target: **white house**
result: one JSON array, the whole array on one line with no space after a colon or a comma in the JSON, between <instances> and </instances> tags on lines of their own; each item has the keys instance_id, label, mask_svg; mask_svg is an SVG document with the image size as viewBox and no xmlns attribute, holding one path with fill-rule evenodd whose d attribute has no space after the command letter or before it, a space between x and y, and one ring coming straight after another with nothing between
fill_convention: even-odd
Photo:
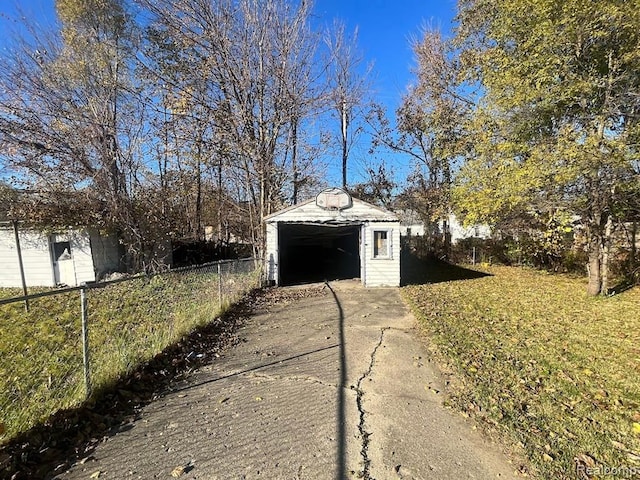
<instances>
[{"instance_id":1,"label":"white house","mask_svg":"<svg viewBox=\"0 0 640 480\"><path fill-rule=\"evenodd\" d=\"M449 230L451 237L451 243L456 244L460 240L471 238L487 239L491 237L491 228L485 224L478 224L467 227L464 227L453 213L449 215L448 224ZM439 226L442 230L444 227L443 222L439 221Z\"/></svg>"},{"instance_id":2,"label":"white house","mask_svg":"<svg viewBox=\"0 0 640 480\"><path fill-rule=\"evenodd\" d=\"M486 239L491 238L491 228L485 224L478 224L466 227L461 224L455 214L450 214L444 219L437 220L437 232L441 234L447 230L450 236L450 242L455 245L458 241L469 238L475 238ZM400 219L401 237L420 237L425 235L425 225L418 214L412 210L400 210L396 212Z\"/></svg>"},{"instance_id":3,"label":"white house","mask_svg":"<svg viewBox=\"0 0 640 480\"><path fill-rule=\"evenodd\" d=\"M61 284L72 286L97 280L102 274L119 270L121 254L119 243L115 236L102 236L95 230L69 230L52 234L30 229L20 229L18 233L20 250L25 279L27 286L53 286ZM12 223L0 224L0 287L21 287L20 261L15 234Z\"/></svg>"},{"instance_id":4,"label":"white house","mask_svg":"<svg viewBox=\"0 0 640 480\"><path fill-rule=\"evenodd\" d=\"M338 279L359 278L365 286L400 286L400 221L392 212L351 197L344 189L332 188L323 191L315 198L274 213L266 218L266 253L265 257L267 278L271 283L281 285Z\"/></svg>"}]
</instances>

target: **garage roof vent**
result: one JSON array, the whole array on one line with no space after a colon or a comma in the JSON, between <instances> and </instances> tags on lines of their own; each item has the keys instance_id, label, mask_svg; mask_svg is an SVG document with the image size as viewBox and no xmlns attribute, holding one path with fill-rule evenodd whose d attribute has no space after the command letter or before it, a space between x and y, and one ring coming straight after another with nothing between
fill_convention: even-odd
<instances>
[{"instance_id":1,"label":"garage roof vent","mask_svg":"<svg viewBox=\"0 0 640 480\"><path fill-rule=\"evenodd\" d=\"M317 206L326 210L344 210L350 208L352 205L352 198L347 192L339 188L330 188L319 193L316 197L316 204Z\"/></svg>"}]
</instances>

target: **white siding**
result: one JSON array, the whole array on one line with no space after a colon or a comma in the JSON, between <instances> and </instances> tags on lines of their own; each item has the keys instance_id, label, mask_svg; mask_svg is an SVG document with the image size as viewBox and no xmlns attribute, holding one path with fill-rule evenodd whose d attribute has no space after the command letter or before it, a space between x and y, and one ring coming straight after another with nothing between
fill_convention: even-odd
<instances>
[{"instance_id":1,"label":"white siding","mask_svg":"<svg viewBox=\"0 0 640 480\"><path fill-rule=\"evenodd\" d=\"M94 265L91 243L95 242L103 246L102 251L104 262L113 261L113 256L117 265L117 245L114 239L109 237L102 239L96 233L93 237L86 231L78 231L72 230L52 235L37 231L21 230L19 233L22 256L27 286L55 286L56 282L50 241L69 241L71 260L73 266L72 275L73 281L67 278L67 284L71 286L96 280L96 269ZM13 228L0 228L0 287L21 287L21 281L16 246Z\"/></svg>"},{"instance_id":2,"label":"white siding","mask_svg":"<svg viewBox=\"0 0 640 480\"><path fill-rule=\"evenodd\" d=\"M0 287L12 287L21 285L20 278L17 255L13 232L4 228L0 228Z\"/></svg>"},{"instance_id":3,"label":"white siding","mask_svg":"<svg viewBox=\"0 0 640 480\"><path fill-rule=\"evenodd\" d=\"M455 244L462 239L477 237L478 238L486 239L491 237L491 230L488 225L482 224L475 225L468 227L464 227L458 220L455 215L449 215L449 228L451 236L451 242ZM442 228L442 222L440 222L440 228Z\"/></svg>"},{"instance_id":4,"label":"white siding","mask_svg":"<svg viewBox=\"0 0 640 480\"><path fill-rule=\"evenodd\" d=\"M279 282L278 268L279 254L278 223L320 224L326 223L347 224L362 224L360 252L361 260L361 277L365 286L400 286L400 226L397 216L393 213L354 198L351 207L341 211L332 211L318 207L313 199L273 214L266 218L266 240L265 265L268 281ZM389 232L391 255L387 258L373 258L373 230L385 230Z\"/></svg>"},{"instance_id":5,"label":"white siding","mask_svg":"<svg viewBox=\"0 0 640 480\"><path fill-rule=\"evenodd\" d=\"M369 222L364 228L364 254L362 260L365 286L400 286L400 227L399 222ZM374 231L389 231L390 249L390 254L389 258L374 258L373 239Z\"/></svg>"},{"instance_id":6,"label":"white siding","mask_svg":"<svg viewBox=\"0 0 640 480\"><path fill-rule=\"evenodd\" d=\"M91 282L96 280L93 260L92 257L90 239L89 233L85 231L69 231L69 238L73 263L75 270L76 285L86 282Z\"/></svg>"},{"instance_id":7,"label":"white siding","mask_svg":"<svg viewBox=\"0 0 640 480\"><path fill-rule=\"evenodd\" d=\"M364 220L389 221L396 221L397 218L393 213L354 198L351 208L339 211L333 210L327 210L317 206L314 198L301 204L285 209L266 218L266 223L283 222L358 222Z\"/></svg>"},{"instance_id":8,"label":"white siding","mask_svg":"<svg viewBox=\"0 0 640 480\"><path fill-rule=\"evenodd\" d=\"M401 236L413 236L411 237L420 236L424 236L425 233L424 224L418 223L407 225L400 225L400 232Z\"/></svg>"},{"instance_id":9,"label":"white siding","mask_svg":"<svg viewBox=\"0 0 640 480\"><path fill-rule=\"evenodd\" d=\"M28 286L54 286L54 276L48 236L39 232L27 231L20 231L19 235L26 282ZM12 228L0 228L0 287L21 287L21 280L15 238Z\"/></svg>"},{"instance_id":10,"label":"white siding","mask_svg":"<svg viewBox=\"0 0 640 480\"><path fill-rule=\"evenodd\" d=\"M266 240L265 263L265 269L268 281L278 283L278 223L267 223L266 228Z\"/></svg>"}]
</instances>

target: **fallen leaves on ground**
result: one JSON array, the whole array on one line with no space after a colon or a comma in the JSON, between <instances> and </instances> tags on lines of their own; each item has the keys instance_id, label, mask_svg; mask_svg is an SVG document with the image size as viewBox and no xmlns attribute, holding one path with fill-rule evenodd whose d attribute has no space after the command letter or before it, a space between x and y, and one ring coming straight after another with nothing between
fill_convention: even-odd
<instances>
[{"instance_id":1,"label":"fallen leaves on ground","mask_svg":"<svg viewBox=\"0 0 640 480\"><path fill-rule=\"evenodd\" d=\"M404 287L402 293L411 305L439 360L454 372L454 386L446 388L452 404L511 437L516 445L519 441L538 471L540 478L571 480L577 459L594 461L594 465L629 465L640 448L640 376L632 374L638 370L637 340L640 336L640 287L612 297L588 297L583 279L561 275L550 275L524 268L490 267L484 276L454 266L456 275L451 279L445 271L432 275L438 282Z\"/></svg>"},{"instance_id":2,"label":"fallen leaves on ground","mask_svg":"<svg viewBox=\"0 0 640 480\"><path fill-rule=\"evenodd\" d=\"M261 291L261 295L255 297L252 304L252 308L256 311L264 310L267 311L274 307L283 307L297 300L305 298L311 298L324 296L328 294L326 284L304 287L274 287L266 288Z\"/></svg>"},{"instance_id":3,"label":"fallen leaves on ground","mask_svg":"<svg viewBox=\"0 0 640 480\"><path fill-rule=\"evenodd\" d=\"M180 465L174 468L171 472L171 476L175 478L177 478L190 471L193 469L193 465L190 461L190 463L184 465Z\"/></svg>"},{"instance_id":4,"label":"fallen leaves on ground","mask_svg":"<svg viewBox=\"0 0 640 480\"><path fill-rule=\"evenodd\" d=\"M47 421L16 437L0 448L0 457L8 457L7 461L0 464L0 478L11 478L15 480L48 478L69 468L79 459L87 456L109 435L109 431L135 421L142 407L157 398L177 379L187 376L197 368L218 358L221 350L238 342L236 331L266 295L270 298L277 298L280 294L255 290L227 310L223 316L193 332L112 386L96 393L93 399L77 408L60 412L50 417Z\"/></svg>"}]
</instances>

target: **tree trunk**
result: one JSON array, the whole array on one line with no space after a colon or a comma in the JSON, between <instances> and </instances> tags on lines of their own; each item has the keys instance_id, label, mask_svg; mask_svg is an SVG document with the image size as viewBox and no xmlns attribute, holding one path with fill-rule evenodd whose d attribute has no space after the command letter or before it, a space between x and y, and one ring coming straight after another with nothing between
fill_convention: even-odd
<instances>
[{"instance_id":1,"label":"tree trunk","mask_svg":"<svg viewBox=\"0 0 640 480\"><path fill-rule=\"evenodd\" d=\"M442 239L444 252L449 259L451 252L451 231L448 217L442 217Z\"/></svg>"},{"instance_id":2,"label":"tree trunk","mask_svg":"<svg viewBox=\"0 0 640 480\"><path fill-rule=\"evenodd\" d=\"M637 245L636 247L637 239L637 222L633 220L631 228L630 245L630 249L629 270L632 271L636 266L638 261L637 256Z\"/></svg>"},{"instance_id":3,"label":"tree trunk","mask_svg":"<svg viewBox=\"0 0 640 480\"><path fill-rule=\"evenodd\" d=\"M295 206L298 202L299 178L297 155L298 127L298 120L297 116L294 116L291 127L292 127L292 163L293 177L292 184L293 182L292 202Z\"/></svg>"},{"instance_id":4,"label":"tree trunk","mask_svg":"<svg viewBox=\"0 0 640 480\"><path fill-rule=\"evenodd\" d=\"M590 295L599 295L602 290L601 254L600 247L600 242L596 240L592 240L589 245L588 275L588 280L587 293Z\"/></svg>"},{"instance_id":5,"label":"tree trunk","mask_svg":"<svg viewBox=\"0 0 640 480\"><path fill-rule=\"evenodd\" d=\"M219 155L219 159L217 167L217 189L218 193L217 204L217 231L218 233L216 242L220 244L222 241L222 219L223 203L222 180L222 155Z\"/></svg>"},{"instance_id":6,"label":"tree trunk","mask_svg":"<svg viewBox=\"0 0 640 480\"><path fill-rule=\"evenodd\" d=\"M347 187L347 173L348 151L348 116L346 100L343 100L341 104L341 114L342 156L342 186L345 190Z\"/></svg>"},{"instance_id":7,"label":"tree trunk","mask_svg":"<svg viewBox=\"0 0 640 480\"><path fill-rule=\"evenodd\" d=\"M605 292L607 278L608 274L608 260L604 246L610 240L607 236L608 231L607 227L609 222L609 218L605 219L605 214L595 215L593 223L587 227L588 229L588 273L589 277L587 291L591 295L598 295Z\"/></svg>"},{"instance_id":8,"label":"tree trunk","mask_svg":"<svg viewBox=\"0 0 640 480\"><path fill-rule=\"evenodd\" d=\"M201 149L201 145L198 143L198 150L196 168L196 189L195 222L195 237L198 242L204 238L203 234L204 230L202 224L202 180Z\"/></svg>"},{"instance_id":9,"label":"tree trunk","mask_svg":"<svg viewBox=\"0 0 640 480\"><path fill-rule=\"evenodd\" d=\"M608 215L605 227L605 232L602 241L602 249L601 280L601 293L607 294L611 285L610 271L609 267L611 254L611 239L613 232L613 221L610 215Z\"/></svg>"}]
</instances>

